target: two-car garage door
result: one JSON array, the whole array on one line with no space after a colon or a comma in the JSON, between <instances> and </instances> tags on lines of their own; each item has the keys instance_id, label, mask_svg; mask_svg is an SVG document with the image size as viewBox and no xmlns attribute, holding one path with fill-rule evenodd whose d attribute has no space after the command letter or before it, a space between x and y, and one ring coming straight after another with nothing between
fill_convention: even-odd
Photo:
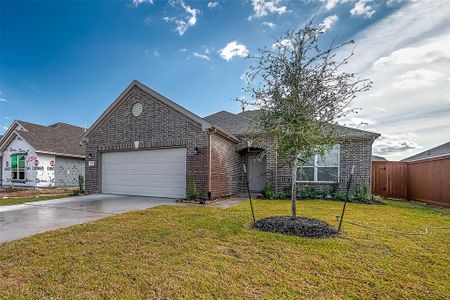
<instances>
[{"instance_id":1,"label":"two-car garage door","mask_svg":"<svg viewBox=\"0 0 450 300\"><path fill-rule=\"evenodd\" d=\"M164 149L139 151L103 153L101 166L102 172L102 192L114 194L137 195L161 197L174 198L186 198L186 148L178 148L176 149Z\"/></svg>"}]
</instances>

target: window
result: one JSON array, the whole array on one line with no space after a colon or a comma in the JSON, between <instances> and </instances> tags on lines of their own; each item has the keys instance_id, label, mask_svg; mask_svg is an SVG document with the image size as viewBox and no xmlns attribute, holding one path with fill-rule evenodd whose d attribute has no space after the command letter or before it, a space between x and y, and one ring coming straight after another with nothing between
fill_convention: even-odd
<instances>
[{"instance_id":1,"label":"window","mask_svg":"<svg viewBox=\"0 0 450 300\"><path fill-rule=\"evenodd\" d=\"M335 145L330 149L325 152L324 156L316 155L313 156L306 161L301 168L298 169L298 180L302 182L334 182L339 181L339 174L340 152L340 145Z\"/></svg>"},{"instance_id":2,"label":"window","mask_svg":"<svg viewBox=\"0 0 450 300\"><path fill-rule=\"evenodd\" d=\"M17 181L25 181L25 158L26 158L25 154L16 154L11 156L11 179Z\"/></svg>"}]
</instances>

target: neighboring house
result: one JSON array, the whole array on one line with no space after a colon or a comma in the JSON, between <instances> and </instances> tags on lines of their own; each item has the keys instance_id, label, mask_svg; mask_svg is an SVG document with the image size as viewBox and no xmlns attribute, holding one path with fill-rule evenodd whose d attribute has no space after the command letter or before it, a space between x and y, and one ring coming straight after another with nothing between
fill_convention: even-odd
<instances>
[{"instance_id":1,"label":"neighboring house","mask_svg":"<svg viewBox=\"0 0 450 300\"><path fill-rule=\"evenodd\" d=\"M81 138L85 131L83 128L63 123L58 123L48 126L44 126L23 121L15 120L0 140L1 170L2 186L29 187L51 187L74 186L78 186L78 175L84 175L85 163L84 157L85 153L84 145L80 144Z\"/></svg>"},{"instance_id":2,"label":"neighboring house","mask_svg":"<svg viewBox=\"0 0 450 300\"><path fill-rule=\"evenodd\" d=\"M420 153L401 160L403 162L408 162L421 160L439 157L450 155L450 142L448 142L434 148L424 151Z\"/></svg>"},{"instance_id":3,"label":"neighboring house","mask_svg":"<svg viewBox=\"0 0 450 300\"><path fill-rule=\"evenodd\" d=\"M374 155L372 155L372 161L388 161L385 157Z\"/></svg>"},{"instance_id":4,"label":"neighboring house","mask_svg":"<svg viewBox=\"0 0 450 300\"><path fill-rule=\"evenodd\" d=\"M274 151L268 151L264 157L260 155L267 147L262 143L252 142L249 138L251 120L260 112L252 111L235 114L223 111L204 118L198 116L137 81L133 81L96 121L83 137L86 148L86 188L88 192L124 194L177 198L185 198L195 186L201 197L212 199L240 193L245 191L243 164L246 164L249 172L251 190L260 191L265 185L270 185L280 190L290 185L291 166L280 159ZM366 182L370 186L372 144L379 134L339 126L335 126L339 137L338 144L330 150L325 158L314 157L304 168L303 183L322 186L339 180L343 187L353 165L355 165L355 182ZM318 170L315 166L320 166L322 171Z\"/></svg>"}]
</instances>

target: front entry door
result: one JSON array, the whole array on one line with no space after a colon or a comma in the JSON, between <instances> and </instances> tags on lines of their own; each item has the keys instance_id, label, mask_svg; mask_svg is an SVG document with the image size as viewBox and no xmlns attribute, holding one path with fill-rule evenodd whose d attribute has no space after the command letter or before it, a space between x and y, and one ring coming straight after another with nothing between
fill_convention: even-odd
<instances>
[{"instance_id":1,"label":"front entry door","mask_svg":"<svg viewBox=\"0 0 450 300\"><path fill-rule=\"evenodd\" d=\"M249 183L250 191L255 192L259 192L265 187L266 183L266 157L260 157L257 155L248 155L249 173Z\"/></svg>"}]
</instances>

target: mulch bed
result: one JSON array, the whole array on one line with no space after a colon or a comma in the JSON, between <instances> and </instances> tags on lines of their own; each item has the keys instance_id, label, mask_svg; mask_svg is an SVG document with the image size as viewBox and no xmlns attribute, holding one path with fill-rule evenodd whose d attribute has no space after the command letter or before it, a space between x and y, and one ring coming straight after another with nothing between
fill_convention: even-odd
<instances>
[{"instance_id":1,"label":"mulch bed","mask_svg":"<svg viewBox=\"0 0 450 300\"><path fill-rule=\"evenodd\" d=\"M271 232L310 238L326 238L335 237L340 234L334 227L323 221L317 219L302 217L293 218L289 216L275 216L258 220L255 222L254 227L263 231Z\"/></svg>"}]
</instances>

